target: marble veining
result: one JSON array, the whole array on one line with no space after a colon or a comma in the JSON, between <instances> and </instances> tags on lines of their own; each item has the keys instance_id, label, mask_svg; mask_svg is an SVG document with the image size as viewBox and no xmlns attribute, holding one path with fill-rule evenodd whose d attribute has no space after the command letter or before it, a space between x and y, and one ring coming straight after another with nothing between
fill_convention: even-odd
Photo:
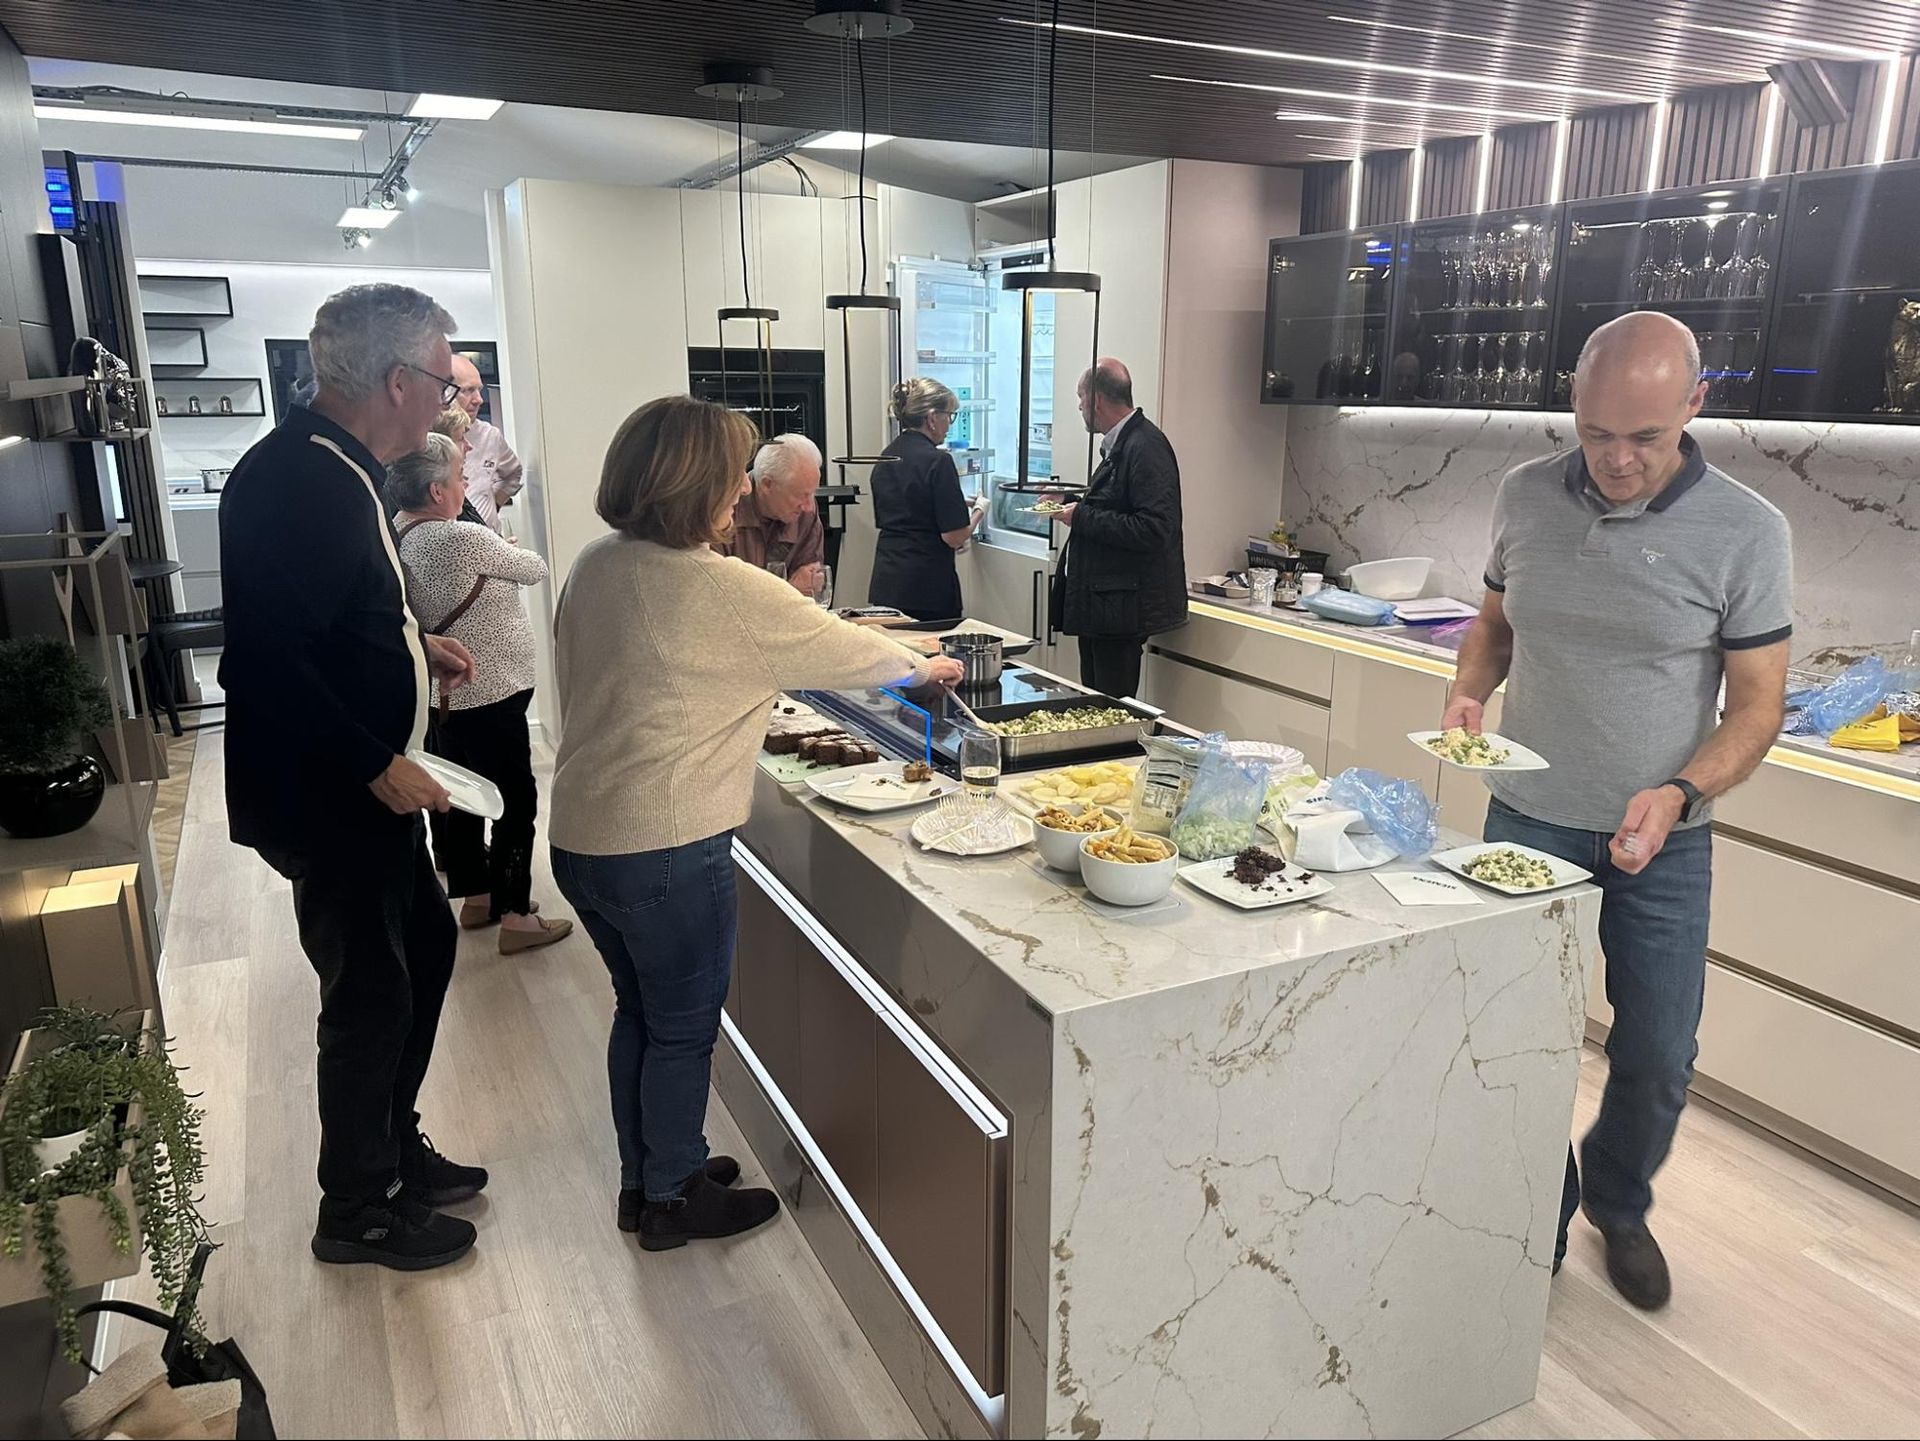
<instances>
[{"instance_id":1,"label":"marble veining","mask_svg":"<svg viewBox=\"0 0 1920 1441\"><path fill-rule=\"evenodd\" d=\"M1501 477L1518 463L1575 446L1571 415L1466 411L1336 411L1300 407L1290 414L1281 512L1306 545L1330 551L1336 568L1360 558L1430 554L1436 562L1429 590L1478 602L1493 501ZM1778 506L1792 525L1795 552L1796 666L1835 670L1869 652L1899 656L1920 620L1920 468L1913 463L1915 436L1903 426L1705 419L1689 428L1710 461Z\"/></svg>"}]
</instances>

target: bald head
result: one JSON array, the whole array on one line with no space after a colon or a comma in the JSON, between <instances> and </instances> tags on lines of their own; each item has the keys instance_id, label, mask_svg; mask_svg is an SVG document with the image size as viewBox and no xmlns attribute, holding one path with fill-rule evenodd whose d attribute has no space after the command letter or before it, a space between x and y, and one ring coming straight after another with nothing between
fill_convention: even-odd
<instances>
[{"instance_id":1,"label":"bald head","mask_svg":"<svg viewBox=\"0 0 1920 1441\"><path fill-rule=\"evenodd\" d=\"M1651 498L1678 474L1684 459L1680 445L1686 425L1698 414L1706 395L1697 343L1689 328L1672 317L1654 312L1634 312L1596 329L1584 346L1574 376L1573 405L1577 430L1592 484L1614 506Z\"/></svg>"},{"instance_id":2,"label":"bald head","mask_svg":"<svg viewBox=\"0 0 1920 1441\"><path fill-rule=\"evenodd\" d=\"M1105 434L1134 411L1132 379L1127 367L1117 359L1106 357L1097 360L1094 367L1081 375L1077 388L1081 413L1090 433Z\"/></svg>"},{"instance_id":3,"label":"bald head","mask_svg":"<svg viewBox=\"0 0 1920 1441\"><path fill-rule=\"evenodd\" d=\"M455 404L466 411L470 418L477 419L485 398L482 378L473 362L462 355L454 353L450 375L460 387Z\"/></svg>"}]
</instances>

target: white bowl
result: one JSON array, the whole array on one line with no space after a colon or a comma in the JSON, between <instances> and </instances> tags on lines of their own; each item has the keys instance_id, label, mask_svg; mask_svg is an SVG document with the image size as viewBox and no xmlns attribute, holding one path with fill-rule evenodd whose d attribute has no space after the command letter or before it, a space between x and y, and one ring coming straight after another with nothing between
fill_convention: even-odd
<instances>
[{"instance_id":1,"label":"white bowl","mask_svg":"<svg viewBox=\"0 0 1920 1441\"><path fill-rule=\"evenodd\" d=\"M1057 870L1074 871L1080 868L1081 845L1086 839L1110 836L1120 828L1121 821L1104 807L1094 807L1104 813L1109 824L1098 832L1057 830L1044 825L1036 818L1033 823L1035 845L1047 865ZM1057 807L1077 816L1089 809L1084 804L1068 803Z\"/></svg>"},{"instance_id":2,"label":"white bowl","mask_svg":"<svg viewBox=\"0 0 1920 1441\"><path fill-rule=\"evenodd\" d=\"M1399 601L1417 598L1425 587L1433 561L1425 556L1387 559L1356 564L1347 571L1348 584L1356 593L1387 601Z\"/></svg>"},{"instance_id":3,"label":"white bowl","mask_svg":"<svg viewBox=\"0 0 1920 1441\"><path fill-rule=\"evenodd\" d=\"M1168 854L1162 861L1133 863L1106 860L1088 853L1083 840L1080 850L1080 864L1082 877L1089 891L1099 899L1119 906L1137 906L1150 904L1164 898L1171 890L1180 861L1179 853L1162 837L1154 837L1167 846Z\"/></svg>"}]
</instances>

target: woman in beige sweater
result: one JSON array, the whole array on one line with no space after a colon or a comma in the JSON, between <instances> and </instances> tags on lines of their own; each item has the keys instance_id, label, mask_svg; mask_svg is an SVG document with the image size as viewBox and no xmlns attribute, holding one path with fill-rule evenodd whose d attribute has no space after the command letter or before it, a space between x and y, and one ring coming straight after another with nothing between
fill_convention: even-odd
<instances>
[{"instance_id":1,"label":"woman in beige sweater","mask_svg":"<svg viewBox=\"0 0 1920 1441\"><path fill-rule=\"evenodd\" d=\"M746 420L719 405L682 396L653 400L626 419L609 447L596 499L597 512L614 530L582 550L557 606L556 661L562 736L557 756L550 834L555 878L610 970L616 1001L608 1058L613 1117L622 1167L617 1222L653 1251L748 1230L777 1214L771 1190L728 1191L740 1168L730 1157L709 1157L704 1129L711 1055L732 968L736 920L731 835L749 817L754 762L774 699L781 690L958 681L958 662L917 658L882 637L833 617L772 574L709 548L728 532L756 439Z\"/></svg>"}]
</instances>

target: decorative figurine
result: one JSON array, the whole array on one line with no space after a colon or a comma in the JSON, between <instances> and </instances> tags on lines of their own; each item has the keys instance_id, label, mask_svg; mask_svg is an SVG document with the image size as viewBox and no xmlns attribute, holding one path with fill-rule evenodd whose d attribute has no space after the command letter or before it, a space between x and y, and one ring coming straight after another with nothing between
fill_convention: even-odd
<instances>
[{"instance_id":1,"label":"decorative figurine","mask_svg":"<svg viewBox=\"0 0 1920 1441\"><path fill-rule=\"evenodd\" d=\"M170 412L167 399L163 396L158 396L156 400L157 414L162 417L168 416Z\"/></svg>"},{"instance_id":2,"label":"decorative figurine","mask_svg":"<svg viewBox=\"0 0 1920 1441\"><path fill-rule=\"evenodd\" d=\"M1885 363L1886 411L1894 413L1920 413L1920 301L1908 299L1903 301L1890 326Z\"/></svg>"}]
</instances>

